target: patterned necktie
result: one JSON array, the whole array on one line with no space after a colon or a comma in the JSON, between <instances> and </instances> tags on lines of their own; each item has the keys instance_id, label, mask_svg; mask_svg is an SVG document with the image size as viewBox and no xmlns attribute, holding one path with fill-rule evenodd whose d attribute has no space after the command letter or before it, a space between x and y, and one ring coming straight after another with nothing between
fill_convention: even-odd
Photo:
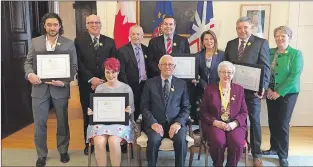
<instances>
[{"instance_id":1,"label":"patterned necktie","mask_svg":"<svg viewBox=\"0 0 313 167\"><path fill-rule=\"evenodd\" d=\"M98 38L96 37L94 37L93 41L93 45L96 51L98 50L99 46L98 42Z\"/></svg>"},{"instance_id":2,"label":"patterned necktie","mask_svg":"<svg viewBox=\"0 0 313 167\"><path fill-rule=\"evenodd\" d=\"M169 82L167 78L165 81L164 79L164 85L163 89L164 99L165 107L167 104L168 100L170 91L169 90Z\"/></svg>"},{"instance_id":3,"label":"patterned necktie","mask_svg":"<svg viewBox=\"0 0 313 167\"><path fill-rule=\"evenodd\" d=\"M241 60L243 55L244 49L244 47L245 41L241 41L240 47L239 47L238 51L238 55L237 59L240 60Z\"/></svg>"},{"instance_id":4,"label":"patterned necktie","mask_svg":"<svg viewBox=\"0 0 313 167\"><path fill-rule=\"evenodd\" d=\"M171 54L172 50L172 45L171 38L167 38L167 42L166 51L167 54Z\"/></svg>"},{"instance_id":5,"label":"patterned necktie","mask_svg":"<svg viewBox=\"0 0 313 167\"><path fill-rule=\"evenodd\" d=\"M139 81L140 79L140 52L141 48L137 46L135 48L135 55L137 62L138 69L139 73Z\"/></svg>"}]
</instances>

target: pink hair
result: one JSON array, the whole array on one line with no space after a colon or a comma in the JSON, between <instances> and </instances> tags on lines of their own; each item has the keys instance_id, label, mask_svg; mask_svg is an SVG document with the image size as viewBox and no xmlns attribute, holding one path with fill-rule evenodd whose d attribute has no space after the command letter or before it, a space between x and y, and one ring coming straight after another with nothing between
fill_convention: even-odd
<instances>
[{"instance_id":1,"label":"pink hair","mask_svg":"<svg viewBox=\"0 0 313 167\"><path fill-rule=\"evenodd\" d=\"M104 68L108 70L113 70L114 72L118 72L120 69L120 63L118 59L114 58L107 58L105 62L104 63Z\"/></svg>"}]
</instances>

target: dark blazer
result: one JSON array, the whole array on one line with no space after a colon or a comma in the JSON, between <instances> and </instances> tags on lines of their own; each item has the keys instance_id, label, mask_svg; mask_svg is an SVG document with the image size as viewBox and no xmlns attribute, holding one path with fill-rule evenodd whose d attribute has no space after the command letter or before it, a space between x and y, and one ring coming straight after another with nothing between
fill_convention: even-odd
<instances>
[{"instance_id":1,"label":"dark blazer","mask_svg":"<svg viewBox=\"0 0 313 167\"><path fill-rule=\"evenodd\" d=\"M147 80L143 91L141 105L141 109L143 113L144 127L146 129L151 129L151 125L154 123L158 123L161 124L167 121L170 125L178 121L182 126L182 127L186 126L187 121L189 116L190 108L189 98L188 94L187 85L185 81L177 78L173 76L171 82L171 88L167 106L165 106L164 102L164 98L162 88L162 80L160 76L158 76Z\"/></svg>"},{"instance_id":2,"label":"dark blazer","mask_svg":"<svg viewBox=\"0 0 313 167\"><path fill-rule=\"evenodd\" d=\"M93 43L91 37L88 32L75 39L75 45L77 50L78 60L78 73L79 81L82 82L89 82L87 81L94 77L98 77L104 79L104 69L103 64L106 58L111 57L116 57L116 47L114 42L113 39L103 35L100 35L99 42L99 47L97 52L94 48Z\"/></svg>"},{"instance_id":3,"label":"dark blazer","mask_svg":"<svg viewBox=\"0 0 313 167\"><path fill-rule=\"evenodd\" d=\"M217 51L217 54L213 55L210 69L207 68L206 64L205 53L205 49L201 50L196 58L196 66L197 66L200 78L199 83L199 88L203 90L206 86L208 84L217 84L219 80L218 71L217 66L218 68L219 63L223 61L224 59L224 52L220 50ZM209 78L209 82L208 79L208 74L210 74Z\"/></svg>"},{"instance_id":4,"label":"dark blazer","mask_svg":"<svg viewBox=\"0 0 313 167\"><path fill-rule=\"evenodd\" d=\"M208 126L212 126L214 121L217 120L221 121L221 107L222 107L220 94L219 89L219 85L217 84L209 84L205 89L202 104L200 108L200 112L202 119L203 124L204 127ZM248 112L245 100L244 93L244 89L240 85L234 84L232 82L231 87L230 97L231 97L230 103L230 107L231 121L237 120L239 124L239 127L244 128L246 128L246 124L245 121L247 117Z\"/></svg>"},{"instance_id":5,"label":"dark blazer","mask_svg":"<svg viewBox=\"0 0 313 167\"><path fill-rule=\"evenodd\" d=\"M225 58L226 60L234 63L237 62L247 63L263 65L264 67L264 76L262 86L265 89L267 89L269 84L270 75L269 46L267 40L258 37L253 35L251 35L246 45L243 53L243 57L241 60L237 60L237 56L239 44L239 39L237 38L232 40L228 42L225 51Z\"/></svg>"},{"instance_id":6,"label":"dark blazer","mask_svg":"<svg viewBox=\"0 0 313 167\"><path fill-rule=\"evenodd\" d=\"M137 60L131 43L129 41L129 43L120 48L117 53L117 58L119 59L120 63L120 72L118 77L120 81L121 81L129 85L138 84L139 82L139 73ZM145 45L141 44L141 47L142 49L145 62L146 70L147 72L147 48Z\"/></svg>"},{"instance_id":7,"label":"dark blazer","mask_svg":"<svg viewBox=\"0 0 313 167\"><path fill-rule=\"evenodd\" d=\"M148 50L148 66L150 78L151 77L159 76L160 74L160 72L158 66L159 61L162 56L166 54L166 51L164 39L164 35L161 36L153 38L149 41ZM189 44L187 38L174 34L173 39L172 53L190 53L190 49Z\"/></svg>"}]
</instances>

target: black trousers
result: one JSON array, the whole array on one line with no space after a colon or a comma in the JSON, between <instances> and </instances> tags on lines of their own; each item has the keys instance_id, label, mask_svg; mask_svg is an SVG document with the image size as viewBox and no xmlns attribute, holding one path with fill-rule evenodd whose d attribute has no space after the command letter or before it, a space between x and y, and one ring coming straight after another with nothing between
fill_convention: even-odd
<instances>
[{"instance_id":1,"label":"black trousers","mask_svg":"<svg viewBox=\"0 0 313 167\"><path fill-rule=\"evenodd\" d=\"M144 87L145 81L141 81L140 83L132 84L130 86L132 89L134 96L134 103L135 107L134 116L134 120L136 121L141 113L142 113L140 107L142 92Z\"/></svg>"},{"instance_id":2,"label":"black trousers","mask_svg":"<svg viewBox=\"0 0 313 167\"><path fill-rule=\"evenodd\" d=\"M156 167L156 165L158 157L158 153L161 142L164 137L168 138L168 134L170 126L170 125L166 123L162 125L164 131L164 135L163 137L161 136L152 129L150 128L146 128L145 131L148 137L147 147L146 154L148 163L148 167ZM178 131L179 132L172 137L175 154L175 165L176 167L180 167L184 166L187 153L187 140L186 142L187 128L183 127Z\"/></svg>"},{"instance_id":3,"label":"black trousers","mask_svg":"<svg viewBox=\"0 0 313 167\"><path fill-rule=\"evenodd\" d=\"M260 158L262 157L261 146L261 138L262 140L261 132L260 117L261 103L261 99L255 96L253 91L245 90L245 100L247 105L249 118L250 122L250 136L251 152L253 157L256 158ZM246 134L246 141L248 141L247 138L248 137Z\"/></svg>"},{"instance_id":4,"label":"black trousers","mask_svg":"<svg viewBox=\"0 0 313 167\"><path fill-rule=\"evenodd\" d=\"M272 100L266 99L267 103L268 113L268 117L270 133L270 139L271 149L273 149L277 151L279 158L286 159L288 158L289 142L289 125L296 101L297 101L298 93L288 93L290 94L286 94L284 97L280 96L277 100Z\"/></svg>"},{"instance_id":5,"label":"black trousers","mask_svg":"<svg viewBox=\"0 0 313 167\"><path fill-rule=\"evenodd\" d=\"M90 84L86 82L82 81L77 84L79 84L80 100L83 114L83 118L84 134L84 143L87 147L88 145L87 143L86 145L86 140L87 128L89 124L89 117L87 113L87 108L90 107L90 94L95 92L91 88L91 84Z\"/></svg>"}]
</instances>

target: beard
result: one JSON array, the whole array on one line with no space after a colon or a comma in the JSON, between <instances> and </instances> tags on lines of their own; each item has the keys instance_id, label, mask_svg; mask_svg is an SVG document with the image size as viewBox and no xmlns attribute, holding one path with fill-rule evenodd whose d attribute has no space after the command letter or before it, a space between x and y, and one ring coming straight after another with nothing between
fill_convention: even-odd
<instances>
[{"instance_id":1,"label":"beard","mask_svg":"<svg viewBox=\"0 0 313 167\"><path fill-rule=\"evenodd\" d=\"M58 35L58 32L56 31L48 31L46 34L52 37L54 37Z\"/></svg>"}]
</instances>

